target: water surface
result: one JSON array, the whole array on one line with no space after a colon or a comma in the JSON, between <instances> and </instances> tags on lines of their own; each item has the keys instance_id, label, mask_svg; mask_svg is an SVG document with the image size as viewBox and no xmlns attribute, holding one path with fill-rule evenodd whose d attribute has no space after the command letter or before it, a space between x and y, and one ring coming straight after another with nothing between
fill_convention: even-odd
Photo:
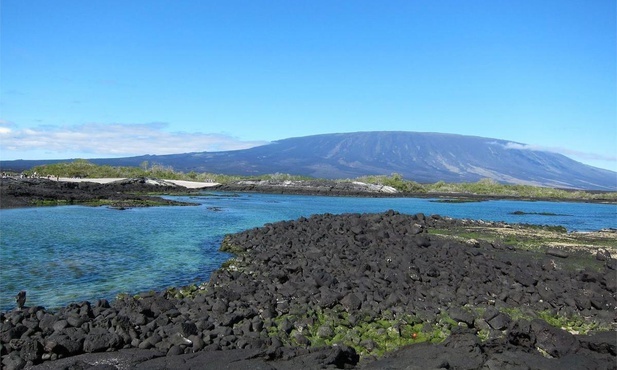
<instances>
[{"instance_id":1,"label":"water surface","mask_svg":"<svg viewBox=\"0 0 617 370\"><path fill-rule=\"evenodd\" d=\"M225 235L276 221L295 219L317 213L382 212L393 209L403 213L439 214L450 217L565 226L569 230L585 231L617 227L617 205L573 203L508 201L504 200L467 203L442 203L427 199L405 198L363 198L285 195L209 193L200 196L172 198L199 203L196 207L169 207L135 208L122 211L103 207L96 208L77 206L0 210L0 309L5 310L14 308L14 296L20 290L28 290L28 304L55 307L85 300L94 301L99 298L111 299L121 292L133 293L205 281L230 256L217 251ZM514 211L557 214L552 216L535 214L513 215Z\"/></svg>"}]
</instances>

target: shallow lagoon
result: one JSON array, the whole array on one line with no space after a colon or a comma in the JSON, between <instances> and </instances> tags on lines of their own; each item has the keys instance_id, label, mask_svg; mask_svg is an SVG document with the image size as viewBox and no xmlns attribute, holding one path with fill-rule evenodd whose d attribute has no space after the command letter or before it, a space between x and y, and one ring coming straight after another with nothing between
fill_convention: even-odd
<instances>
[{"instance_id":1,"label":"shallow lagoon","mask_svg":"<svg viewBox=\"0 0 617 370\"><path fill-rule=\"evenodd\" d=\"M503 200L467 203L443 203L428 199L406 198L363 198L285 195L209 193L193 197L172 197L176 199L198 203L197 207L169 207L137 208L120 211L116 209L75 206L0 210L0 309L6 310L14 307L14 295L20 290L28 290L28 305L58 306L81 301L115 297L118 293L157 290L204 281L230 256L217 251L225 235L272 222L293 219L318 213L381 212L391 209L410 214L419 212L461 218L564 226L571 231L586 231L617 227L617 205L556 202L528 202ZM523 215L511 214L522 210Z\"/></svg>"}]
</instances>

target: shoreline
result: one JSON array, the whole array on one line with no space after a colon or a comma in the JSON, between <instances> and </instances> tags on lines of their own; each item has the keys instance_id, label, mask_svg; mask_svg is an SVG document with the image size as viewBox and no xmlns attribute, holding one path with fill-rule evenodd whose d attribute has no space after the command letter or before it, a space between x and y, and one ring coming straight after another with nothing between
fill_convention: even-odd
<instances>
[{"instance_id":1,"label":"shoreline","mask_svg":"<svg viewBox=\"0 0 617 370\"><path fill-rule=\"evenodd\" d=\"M615 362L615 324L611 317L616 308L614 273L617 263L608 251L584 257L588 268L573 271L576 255L556 256L545 252L519 250L511 246L482 239L453 240L433 233L441 229L452 234L457 228L475 226L508 227L504 224L444 218L438 216L404 215L391 211L379 214L317 215L292 221L279 222L228 236L220 249L235 254L201 286L177 288L122 297L112 302L75 303L52 313L40 307L2 313L2 321L14 328L3 332L4 360L13 364L31 362L47 369L113 358L118 363L152 367L185 368L192 361L194 367L210 363L229 364L240 359L242 364L276 369L333 365L360 368L404 368L412 357L421 368L438 360L456 367L466 361L507 365L508 356L519 356L524 363L567 367L575 353L588 363L605 364ZM557 312L571 318L573 333L585 329L595 320L611 329L591 335L575 334L546 324L560 317ZM18 334L23 340L20 348L6 346ZM394 353L387 343L396 343L404 349ZM36 321L35 329L24 337L24 329ZM571 314L594 319L578 323ZM455 349L462 347L475 349L469 353ZM548 360L536 347L552 355ZM527 343L514 338L530 337Z\"/></svg>"},{"instance_id":2,"label":"shoreline","mask_svg":"<svg viewBox=\"0 0 617 370\"><path fill-rule=\"evenodd\" d=\"M341 196L385 198L436 198L456 202L500 200L533 201L566 202L604 204L617 204L617 200L597 199L558 198L544 197L531 197L500 195L492 195L461 193L452 193L432 192L428 193L391 191L387 186L385 191L381 191L379 187L375 188L373 185L356 182L339 182L332 180L317 180L313 181L284 182L278 181L240 181L236 183L222 184L215 190L250 193L304 195Z\"/></svg>"},{"instance_id":3,"label":"shoreline","mask_svg":"<svg viewBox=\"0 0 617 370\"><path fill-rule=\"evenodd\" d=\"M162 198L158 195L183 194L195 194L203 189L214 188L218 185L214 183L193 182L178 180L164 180L145 178L116 178L94 179L85 178L81 179L65 178L54 179L40 178L1 178L0 183L0 209L21 208L43 206L77 205L98 206L108 206L118 209L171 205L194 205L193 203L179 202Z\"/></svg>"},{"instance_id":4,"label":"shoreline","mask_svg":"<svg viewBox=\"0 0 617 370\"><path fill-rule=\"evenodd\" d=\"M301 195L386 198L413 198L428 199L433 198L437 201L457 203L496 200L567 202L615 205L617 201L601 199L541 198L498 195L485 195L462 193L411 193L397 192L394 188L357 182L341 182L328 180L291 182L287 181L242 181L237 183L225 184L179 180L165 180L150 178L66 178L53 179L40 178L2 178L0 182L0 209L77 204L97 206L106 205L120 209L135 207L170 205L191 205L163 199L156 195L168 195L206 191Z\"/></svg>"}]
</instances>

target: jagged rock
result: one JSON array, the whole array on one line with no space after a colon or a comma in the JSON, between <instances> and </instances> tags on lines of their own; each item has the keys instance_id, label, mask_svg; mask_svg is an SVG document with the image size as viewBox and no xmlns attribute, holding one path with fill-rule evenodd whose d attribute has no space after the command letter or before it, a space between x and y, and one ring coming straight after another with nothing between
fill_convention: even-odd
<instances>
[{"instance_id":1,"label":"jagged rock","mask_svg":"<svg viewBox=\"0 0 617 370\"><path fill-rule=\"evenodd\" d=\"M99 352L106 351L110 349L117 349L121 347L123 343L122 339L116 334L111 333L105 329L101 328L93 328L86 336L84 340L83 347L83 351L88 353L95 352Z\"/></svg>"},{"instance_id":2,"label":"jagged rock","mask_svg":"<svg viewBox=\"0 0 617 370\"><path fill-rule=\"evenodd\" d=\"M472 329L453 330L452 336L440 345L419 344L408 347L373 363L359 363L367 368L429 368L433 366L456 368L522 368L535 366L568 368L586 361L600 369L615 358L615 337L610 335L574 336L541 320L512 322L503 309L524 307L532 311L574 312L610 322L616 307L614 272L607 264L592 257L598 268L583 272L554 268L540 262L521 260L521 254L498 244L480 243L472 248L467 244L430 234L430 227L446 228L474 222L419 214L410 216L391 211L379 214L319 215L266 225L227 237L224 244L237 254L233 269L219 269L196 295L180 299L166 293L146 293L106 302L73 304L52 313L40 308L1 313L0 340L4 368L19 368L29 361L40 366L83 368L92 359L114 359L130 368L194 368L219 364L258 368L311 368L323 366L351 367L357 365L357 354L352 349L341 346L318 349L309 348L312 338L307 330L313 323L317 338L333 338L340 322L320 322L310 317L293 321L309 312L331 311L343 316L351 327L364 320L413 315L423 322L434 322L442 313ZM376 350L378 344L352 334L352 342ZM479 344L473 330L489 332L490 340ZM480 307L486 309L480 318L466 307ZM99 351L118 351L113 354L99 353L79 354ZM553 357L545 359L536 347ZM74 360L58 358L77 355Z\"/></svg>"},{"instance_id":3,"label":"jagged rock","mask_svg":"<svg viewBox=\"0 0 617 370\"><path fill-rule=\"evenodd\" d=\"M542 320L536 319L531 322L531 328L536 338L535 345L545 351L550 355L558 358L575 352L580 345L576 337L568 332L554 327Z\"/></svg>"}]
</instances>

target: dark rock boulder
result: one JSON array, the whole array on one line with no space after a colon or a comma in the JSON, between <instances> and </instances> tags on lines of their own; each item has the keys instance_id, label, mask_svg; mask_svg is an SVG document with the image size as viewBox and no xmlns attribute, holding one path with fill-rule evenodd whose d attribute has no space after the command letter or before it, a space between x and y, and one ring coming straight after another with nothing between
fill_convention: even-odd
<instances>
[{"instance_id":1,"label":"dark rock boulder","mask_svg":"<svg viewBox=\"0 0 617 370\"><path fill-rule=\"evenodd\" d=\"M550 325L546 321L537 319L531 322L531 330L534 334L536 338L535 345L539 348L545 351L550 355L558 358L576 352L581 345L575 336L564 330L561 330Z\"/></svg>"},{"instance_id":2,"label":"dark rock boulder","mask_svg":"<svg viewBox=\"0 0 617 370\"><path fill-rule=\"evenodd\" d=\"M617 333L613 331L606 331L592 334L588 336L583 336L579 337L580 343L581 341L581 346L588 349L598 353L609 354L613 356L617 356Z\"/></svg>"},{"instance_id":3,"label":"dark rock boulder","mask_svg":"<svg viewBox=\"0 0 617 370\"><path fill-rule=\"evenodd\" d=\"M108 330L101 328L93 328L86 336L84 340L83 347L83 351L88 353L95 352L99 352L106 351L112 349L118 349L122 347L123 341L121 337L114 333L110 333Z\"/></svg>"}]
</instances>

